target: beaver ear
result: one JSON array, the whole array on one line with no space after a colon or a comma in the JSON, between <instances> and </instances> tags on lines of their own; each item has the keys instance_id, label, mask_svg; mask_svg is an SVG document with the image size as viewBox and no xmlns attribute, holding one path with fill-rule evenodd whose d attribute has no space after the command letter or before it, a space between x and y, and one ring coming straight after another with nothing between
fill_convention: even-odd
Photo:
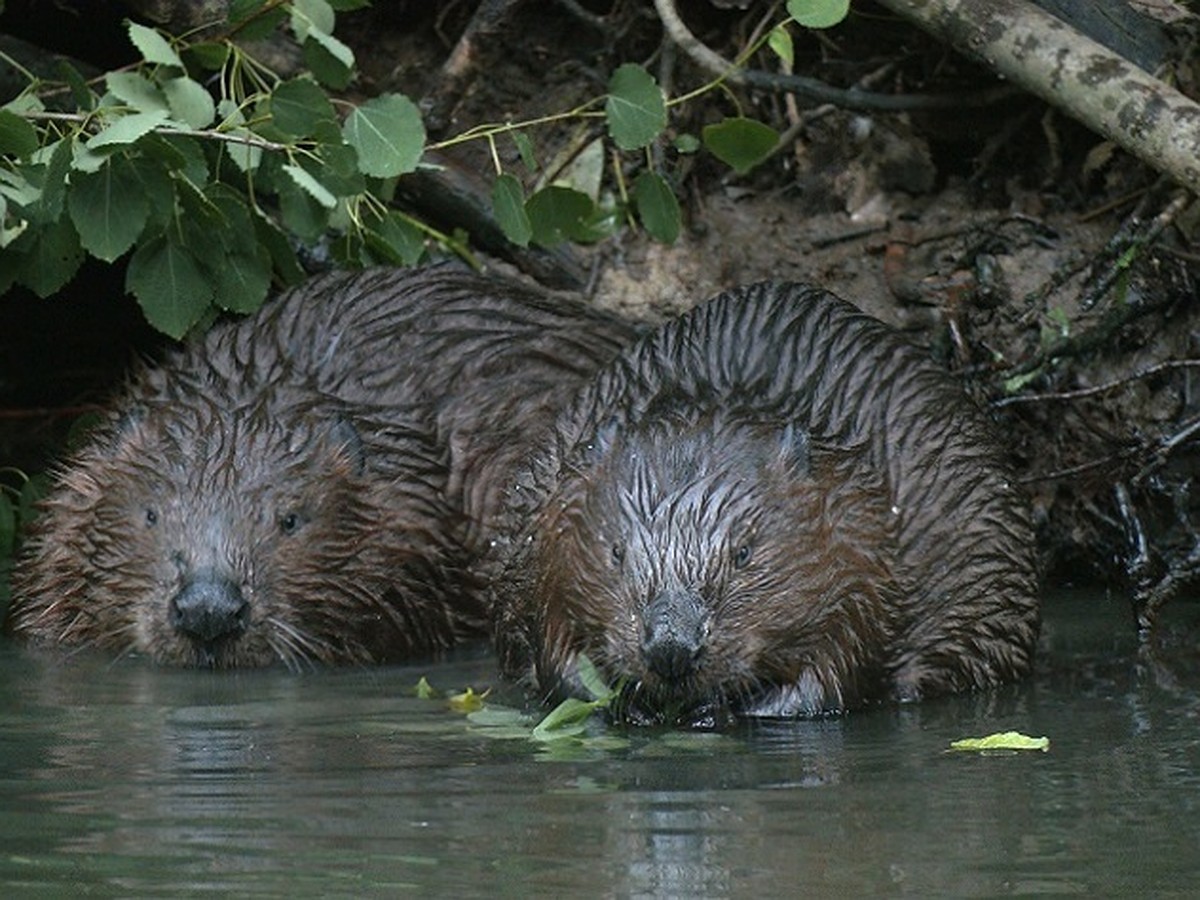
<instances>
[{"instance_id":1,"label":"beaver ear","mask_svg":"<svg viewBox=\"0 0 1200 900\"><path fill-rule=\"evenodd\" d=\"M351 464L355 475L361 475L366 467L366 451L364 443L358 430L350 420L342 416L336 416L331 424L325 437L333 452L340 456L344 456Z\"/></svg>"},{"instance_id":2,"label":"beaver ear","mask_svg":"<svg viewBox=\"0 0 1200 900\"><path fill-rule=\"evenodd\" d=\"M811 434L795 423L789 423L780 431L779 438L780 459L795 476L808 476L811 472Z\"/></svg>"},{"instance_id":3,"label":"beaver ear","mask_svg":"<svg viewBox=\"0 0 1200 900\"><path fill-rule=\"evenodd\" d=\"M619 424L616 418L612 418L596 430L586 448L584 456L585 460L590 463L596 461L610 452L617 438L619 430Z\"/></svg>"}]
</instances>

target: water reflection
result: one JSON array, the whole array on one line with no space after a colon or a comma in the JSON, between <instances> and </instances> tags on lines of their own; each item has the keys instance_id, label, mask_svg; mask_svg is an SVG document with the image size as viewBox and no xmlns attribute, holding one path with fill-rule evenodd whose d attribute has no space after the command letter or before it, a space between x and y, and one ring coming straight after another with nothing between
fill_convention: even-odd
<instances>
[{"instance_id":1,"label":"water reflection","mask_svg":"<svg viewBox=\"0 0 1200 900\"><path fill-rule=\"evenodd\" d=\"M0 646L0 820L6 853L0 859L0 886L152 894L210 891L359 894L412 888L454 896L513 895L632 896L931 895L1186 893L1194 886L1200 842L1200 669L1193 626L1181 628L1156 658L1138 659L1119 608L1093 596L1063 603L1048 627L1040 675L1029 683L986 694L872 711L840 719L749 725L728 735L630 732L623 748L544 753L527 741L494 739L437 703L407 693L423 673L444 688L484 687L494 678L491 660L471 658L434 667L293 674L176 672L82 658L65 667ZM982 756L944 753L950 740L1010 728L1052 737L1051 753Z\"/></svg>"}]
</instances>

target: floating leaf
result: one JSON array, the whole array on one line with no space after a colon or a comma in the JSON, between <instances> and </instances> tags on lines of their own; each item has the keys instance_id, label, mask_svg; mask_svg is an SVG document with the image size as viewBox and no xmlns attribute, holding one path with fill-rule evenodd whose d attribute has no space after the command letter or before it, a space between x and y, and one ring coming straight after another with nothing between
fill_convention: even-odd
<instances>
[{"instance_id":1,"label":"floating leaf","mask_svg":"<svg viewBox=\"0 0 1200 900\"><path fill-rule=\"evenodd\" d=\"M716 157L732 167L738 174L744 174L765 159L778 144L779 134L766 124L744 117L733 117L716 124L706 126L702 131L702 142Z\"/></svg>"},{"instance_id":2,"label":"floating leaf","mask_svg":"<svg viewBox=\"0 0 1200 900\"><path fill-rule=\"evenodd\" d=\"M497 221L508 240L521 247L526 247L533 235L533 231L530 219L525 209L522 185L516 177L509 174L501 174L495 181L492 191L492 204Z\"/></svg>"},{"instance_id":3,"label":"floating leaf","mask_svg":"<svg viewBox=\"0 0 1200 900\"><path fill-rule=\"evenodd\" d=\"M619 148L626 150L638 149L651 143L662 133L667 123L666 104L661 90L651 75L642 66L628 63L621 66L613 73L608 85L609 95L605 105L605 110L610 135Z\"/></svg>"},{"instance_id":4,"label":"floating leaf","mask_svg":"<svg viewBox=\"0 0 1200 900\"><path fill-rule=\"evenodd\" d=\"M555 707L532 731L531 738L540 741L550 741L577 736L584 731L586 721L600 706L600 701L584 701L577 698L567 698Z\"/></svg>"},{"instance_id":5,"label":"floating leaf","mask_svg":"<svg viewBox=\"0 0 1200 900\"><path fill-rule=\"evenodd\" d=\"M1015 731L996 733L980 738L969 738L951 742L949 749L963 751L1018 750L1035 750L1048 751L1050 744L1048 737L1042 737L1034 738Z\"/></svg>"},{"instance_id":6,"label":"floating leaf","mask_svg":"<svg viewBox=\"0 0 1200 900\"><path fill-rule=\"evenodd\" d=\"M802 26L815 29L827 28L837 24L845 19L849 10L849 0L787 0L787 13Z\"/></svg>"},{"instance_id":7,"label":"floating leaf","mask_svg":"<svg viewBox=\"0 0 1200 900\"><path fill-rule=\"evenodd\" d=\"M484 700L490 691L485 691L481 694L474 691L472 687L467 687L463 692L449 696L447 701L451 709L458 712L469 713L482 709Z\"/></svg>"},{"instance_id":8,"label":"floating leaf","mask_svg":"<svg viewBox=\"0 0 1200 900\"><path fill-rule=\"evenodd\" d=\"M640 174L635 181L633 195L639 216L646 230L654 239L667 244L673 243L678 237L681 225L681 214L678 202L671 189L664 179L655 173L647 171Z\"/></svg>"},{"instance_id":9,"label":"floating leaf","mask_svg":"<svg viewBox=\"0 0 1200 900\"><path fill-rule=\"evenodd\" d=\"M147 63L183 68L183 62L173 48L168 40L156 30L127 20L127 27L130 38Z\"/></svg>"},{"instance_id":10,"label":"floating leaf","mask_svg":"<svg viewBox=\"0 0 1200 900\"><path fill-rule=\"evenodd\" d=\"M436 691L428 681L426 676L422 676L415 687L415 696L420 699L434 699L440 696L440 692Z\"/></svg>"},{"instance_id":11,"label":"floating leaf","mask_svg":"<svg viewBox=\"0 0 1200 900\"><path fill-rule=\"evenodd\" d=\"M411 100L400 94L386 94L372 99L356 108L347 118L343 128L344 140L358 152L360 170L366 175L384 178L400 175L415 170L424 151L426 134L419 110Z\"/></svg>"}]
</instances>

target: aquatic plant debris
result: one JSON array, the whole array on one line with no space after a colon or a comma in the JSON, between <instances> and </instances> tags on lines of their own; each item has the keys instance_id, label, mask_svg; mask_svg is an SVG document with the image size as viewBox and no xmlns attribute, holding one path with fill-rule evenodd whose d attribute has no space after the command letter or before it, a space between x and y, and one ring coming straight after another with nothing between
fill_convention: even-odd
<instances>
[{"instance_id":1,"label":"aquatic plant debris","mask_svg":"<svg viewBox=\"0 0 1200 900\"><path fill-rule=\"evenodd\" d=\"M1015 731L994 733L980 738L968 738L950 742L950 750L961 751L1024 750L1040 750L1044 752L1049 750L1050 742L1048 737L1031 737Z\"/></svg>"},{"instance_id":2,"label":"aquatic plant debris","mask_svg":"<svg viewBox=\"0 0 1200 900\"><path fill-rule=\"evenodd\" d=\"M483 709L485 699L490 692L490 688L482 693L477 693L469 686L462 692L451 696L447 698L450 708L458 712L470 713Z\"/></svg>"}]
</instances>

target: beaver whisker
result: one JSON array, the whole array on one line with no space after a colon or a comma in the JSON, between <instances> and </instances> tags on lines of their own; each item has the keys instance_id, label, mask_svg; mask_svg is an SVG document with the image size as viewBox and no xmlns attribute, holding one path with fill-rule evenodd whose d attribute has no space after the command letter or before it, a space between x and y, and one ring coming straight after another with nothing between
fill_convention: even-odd
<instances>
[{"instance_id":1,"label":"beaver whisker","mask_svg":"<svg viewBox=\"0 0 1200 900\"><path fill-rule=\"evenodd\" d=\"M270 626L270 638L271 646L277 656L289 670L297 671L300 663L305 663L312 669L315 659L328 658L331 652L330 644L304 631L294 623L277 616L271 616L266 618L266 624Z\"/></svg>"}]
</instances>

